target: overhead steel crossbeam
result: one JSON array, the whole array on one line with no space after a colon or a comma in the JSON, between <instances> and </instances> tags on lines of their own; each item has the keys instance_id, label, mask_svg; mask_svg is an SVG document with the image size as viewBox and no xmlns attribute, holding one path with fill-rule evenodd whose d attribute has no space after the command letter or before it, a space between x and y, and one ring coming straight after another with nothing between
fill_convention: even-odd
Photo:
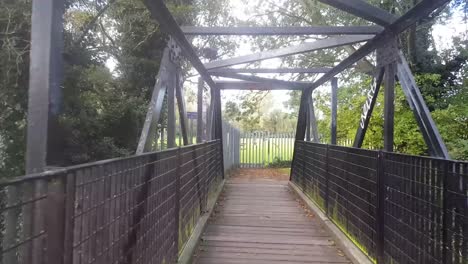
<instances>
[{"instance_id":1,"label":"overhead steel crossbeam","mask_svg":"<svg viewBox=\"0 0 468 264\"><path fill-rule=\"evenodd\" d=\"M360 60L378 48L382 47L391 40L398 36L399 34L422 18L428 16L433 11L451 0L425 0L418 4L401 17L397 19L394 23L385 28L385 30L369 41L327 73L314 83L310 90L312 90L318 87L328 81L336 75Z\"/></svg>"},{"instance_id":2,"label":"overhead steel crossbeam","mask_svg":"<svg viewBox=\"0 0 468 264\"><path fill-rule=\"evenodd\" d=\"M322 26L300 27L207 27L183 26L181 28L185 35L252 35L256 36L269 35L352 35L375 34L379 33L384 29L380 26Z\"/></svg>"},{"instance_id":3,"label":"overhead steel crossbeam","mask_svg":"<svg viewBox=\"0 0 468 264\"><path fill-rule=\"evenodd\" d=\"M289 86L292 90L293 88L300 89L304 89L310 86L312 84L309 82L299 82L280 80L276 79L264 78L256 76L249 75L245 75L233 73L220 73L216 74L212 74L216 76L229 78L242 80L254 82L258 82L275 84L282 85L286 87Z\"/></svg>"},{"instance_id":4,"label":"overhead steel crossbeam","mask_svg":"<svg viewBox=\"0 0 468 264\"><path fill-rule=\"evenodd\" d=\"M213 69L209 70L209 73L213 75L219 74L230 73L256 73L260 74L277 73L289 73L310 74L328 73L332 68L330 67L319 67L317 68L278 68L274 69L264 68L251 69L243 68L238 69L236 68L225 68Z\"/></svg>"},{"instance_id":5,"label":"overhead steel crossbeam","mask_svg":"<svg viewBox=\"0 0 468 264\"><path fill-rule=\"evenodd\" d=\"M361 47L355 52L340 63L314 83L310 88L304 91L303 99L311 96L313 90L328 81L336 75L360 60L378 48L382 47L387 43L396 37L402 32L422 18L427 16L436 9L450 1L451 0L425 0L419 3L405 14L399 18L393 23L386 27L383 32L379 34ZM305 109L306 105L301 103L298 119L299 119L296 135L297 139L305 137L305 127L306 113ZM329 2L341 2L346 3L349 1L326 1ZM351 4L357 0L354 0L348 2ZM325 0L320 1L325 2Z\"/></svg>"},{"instance_id":6,"label":"overhead steel crossbeam","mask_svg":"<svg viewBox=\"0 0 468 264\"><path fill-rule=\"evenodd\" d=\"M184 34L162 0L145 0L144 3L149 10L152 17L158 21L161 28L163 32L172 36L179 46L183 52L186 58L190 61L193 66L199 73L205 82L209 85L211 89L216 89L215 84L207 70L197 55L192 46L186 38Z\"/></svg>"},{"instance_id":7,"label":"overhead steel crossbeam","mask_svg":"<svg viewBox=\"0 0 468 264\"><path fill-rule=\"evenodd\" d=\"M221 80L223 81L215 81L216 85L222 90L257 90L261 91L276 90L301 90L305 89L305 87L310 85L310 83L301 83L302 89L299 85L295 86L292 86L286 83L285 84L270 82L264 82L242 81L227 81Z\"/></svg>"},{"instance_id":8,"label":"overhead steel crossbeam","mask_svg":"<svg viewBox=\"0 0 468 264\"><path fill-rule=\"evenodd\" d=\"M380 8L374 6L364 1L360 0L318 0L321 2L354 15L375 23L382 26L388 26L396 21L397 17Z\"/></svg>"},{"instance_id":9,"label":"overhead steel crossbeam","mask_svg":"<svg viewBox=\"0 0 468 264\"><path fill-rule=\"evenodd\" d=\"M205 64L206 69L212 69L225 67L268 59L282 57L308 52L352 44L366 41L372 39L373 35L356 35L354 36L346 36L334 37L326 39L316 41L308 43L304 43L294 46L287 47L273 50L266 51L238 57L222 60L210 62Z\"/></svg>"}]
</instances>

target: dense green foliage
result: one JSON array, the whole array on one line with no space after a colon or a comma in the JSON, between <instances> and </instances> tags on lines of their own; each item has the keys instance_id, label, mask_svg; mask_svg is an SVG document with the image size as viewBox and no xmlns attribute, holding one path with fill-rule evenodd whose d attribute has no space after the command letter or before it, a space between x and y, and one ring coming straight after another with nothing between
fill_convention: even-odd
<instances>
[{"instance_id":1,"label":"dense green foliage","mask_svg":"<svg viewBox=\"0 0 468 264\"><path fill-rule=\"evenodd\" d=\"M63 114L60 118L60 123L64 132L64 165L68 165L128 155L135 151L153 85L167 37L161 33L141 0L68 0L66 5L65 20L64 74L63 93ZM2 0L0 4L0 95L2 99L0 105L0 178L20 175L24 173L24 160L26 125L30 38L31 0ZM174 1L167 2L180 23L189 24L193 19L190 1Z\"/></svg>"}]
</instances>

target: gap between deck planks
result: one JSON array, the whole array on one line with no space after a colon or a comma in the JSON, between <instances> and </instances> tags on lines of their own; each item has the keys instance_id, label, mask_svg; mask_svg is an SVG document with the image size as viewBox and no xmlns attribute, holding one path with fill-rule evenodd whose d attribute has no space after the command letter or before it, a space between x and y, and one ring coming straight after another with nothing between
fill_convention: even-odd
<instances>
[{"instance_id":1,"label":"gap between deck planks","mask_svg":"<svg viewBox=\"0 0 468 264\"><path fill-rule=\"evenodd\" d=\"M286 181L281 181L266 177L259 172L260 177L238 177L234 176L228 180L206 229L193 259L195 264L244 264L289 263L293 264L320 263L351 263L336 246L331 237L308 210L303 206L289 188Z\"/></svg>"}]
</instances>

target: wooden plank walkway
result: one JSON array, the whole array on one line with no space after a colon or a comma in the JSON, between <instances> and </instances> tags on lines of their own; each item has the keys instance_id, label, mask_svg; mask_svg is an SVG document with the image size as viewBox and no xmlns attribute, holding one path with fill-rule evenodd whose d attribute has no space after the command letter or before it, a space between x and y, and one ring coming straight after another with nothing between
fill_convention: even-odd
<instances>
[{"instance_id":1,"label":"wooden plank walkway","mask_svg":"<svg viewBox=\"0 0 468 264\"><path fill-rule=\"evenodd\" d=\"M329 235L320 225L312 213L304 208L289 188L286 181L267 180L260 178L239 179L234 177L228 181L203 236L199 247L194 256L194 264L236 264L247 263L251 264L284 263L298 264L307 263L350 263L340 250L336 247L334 242Z\"/></svg>"}]
</instances>

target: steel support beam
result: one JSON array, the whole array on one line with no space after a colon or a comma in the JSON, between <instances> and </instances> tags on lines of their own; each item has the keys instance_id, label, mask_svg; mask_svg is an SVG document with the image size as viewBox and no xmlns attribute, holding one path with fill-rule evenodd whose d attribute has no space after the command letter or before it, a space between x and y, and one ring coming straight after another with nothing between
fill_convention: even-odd
<instances>
[{"instance_id":1,"label":"steel support beam","mask_svg":"<svg viewBox=\"0 0 468 264\"><path fill-rule=\"evenodd\" d=\"M393 152L394 138L394 108L395 86L395 81L396 67L395 63L389 63L385 68L385 85L384 108L384 150L389 152Z\"/></svg>"},{"instance_id":2,"label":"steel support beam","mask_svg":"<svg viewBox=\"0 0 468 264\"><path fill-rule=\"evenodd\" d=\"M214 138L220 141L221 143L221 153L220 151L221 159L221 166L222 176L223 180L225 178L224 161L223 141L223 132L222 125L223 127L222 119L221 98L221 91L218 89L216 89L214 95L214 101L213 99L214 104L213 111L214 119L213 121L215 125L214 128Z\"/></svg>"},{"instance_id":3,"label":"steel support beam","mask_svg":"<svg viewBox=\"0 0 468 264\"><path fill-rule=\"evenodd\" d=\"M183 92L183 80L181 70L182 69L178 69L175 76L176 80L175 89L176 87L176 94L177 104L179 112L179 118L182 137L183 139L183 143L185 146L190 144L189 143L187 129L188 126L187 121L187 116L185 102Z\"/></svg>"},{"instance_id":4,"label":"steel support beam","mask_svg":"<svg viewBox=\"0 0 468 264\"><path fill-rule=\"evenodd\" d=\"M362 0L318 0L321 2L341 10L354 15L382 26L387 26L393 23L397 18L385 10L374 6Z\"/></svg>"},{"instance_id":5,"label":"steel support beam","mask_svg":"<svg viewBox=\"0 0 468 264\"><path fill-rule=\"evenodd\" d=\"M441 136L434 122L416 83L408 64L402 53L400 51L400 59L397 65L397 75L402 88L410 107L413 111L414 115L424 139L429 149L429 153L433 156L448 159L450 159L449 153Z\"/></svg>"},{"instance_id":6,"label":"steel support beam","mask_svg":"<svg viewBox=\"0 0 468 264\"><path fill-rule=\"evenodd\" d=\"M296 132L296 137L295 135L296 140L304 140L305 136L307 121L307 101L310 99L307 99L311 96L307 96L305 91L304 90L301 94L299 111Z\"/></svg>"},{"instance_id":7,"label":"steel support beam","mask_svg":"<svg viewBox=\"0 0 468 264\"><path fill-rule=\"evenodd\" d=\"M27 140L25 157L26 161L25 168L27 174L42 172L51 167L59 167L64 165L63 132L59 124L59 118L62 113L62 106L63 56L63 30L64 0L34 0L32 3L30 63L27 126ZM21 206L22 224L22 230L16 230L16 225L6 225L5 237L15 238L19 237L25 241L48 229L44 220L44 209L41 202L37 202L36 197L43 195L47 190L46 181L34 181L34 183L24 185L23 192L26 198L36 202L29 202ZM48 259L53 262L60 260L49 254L62 250L58 248L45 252L41 240L36 238L18 248L18 254L22 263L29 263L34 264L38 263L43 259ZM20 221L13 209L5 214L6 223L10 223ZM9 191L10 199L18 197L17 189ZM7 254L6 258L16 259L17 256Z\"/></svg>"},{"instance_id":8,"label":"steel support beam","mask_svg":"<svg viewBox=\"0 0 468 264\"><path fill-rule=\"evenodd\" d=\"M185 35L252 35L256 36L275 35L353 35L374 34L378 34L384 29L379 26L322 26L300 27L207 27L183 26L181 28Z\"/></svg>"},{"instance_id":9,"label":"steel support beam","mask_svg":"<svg viewBox=\"0 0 468 264\"><path fill-rule=\"evenodd\" d=\"M338 82L337 78L332 78L331 83L331 144L336 146L337 142L337 106L338 102L337 98L338 94Z\"/></svg>"},{"instance_id":10,"label":"steel support beam","mask_svg":"<svg viewBox=\"0 0 468 264\"><path fill-rule=\"evenodd\" d=\"M312 97L310 97L309 100L310 100L309 107L309 111L310 115L309 116L311 127L312 136L313 140L312 141L316 143L320 142L319 141L318 130L317 122L315 114L314 106L314 102Z\"/></svg>"},{"instance_id":11,"label":"steel support beam","mask_svg":"<svg viewBox=\"0 0 468 264\"><path fill-rule=\"evenodd\" d=\"M304 88L292 87L288 84L282 84L266 82L260 82L238 81L216 81L216 83L221 90L258 90L262 91L275 90L304 90Z\"/></svg>"},{"instance_id":12,"label":"steel support beam","mask_svg":"<svg viewBox=\"0 0 468 264\"><path fill-rule=\"evenodd\" d=\"M405 14L399 18L393 23L385 28L383 32L379 34L371 40L366 43L356 51L315 82L312 86L310 90L312 90L322 85L338 74L363 58L378 48L382 47L402 32L422 18L428 16L433 11L451 0L423 0Z\"/></svg>"},{"instance_id":13,"label":"steel support beam","mask_svg":"<svg viewBox=\"0 0 468 264\"><path fill-rule=\"evenodd\" d=\"M202 78L200 77L198 80L198 85L197 104L197 143L202 143L203 139L203 93L204 83Z\"/></svg>"},{"instance_id":14,"label":"steel support beam","mask_svg":"<svg viewBox=\"0 0 468 264\"><path fill-rule=\"evenodd\" d=\"M206 117L207 121L206 126L206 140L208 141L213 139L213 127L214 121L213 109L214 103L213 96L210 100L210 102L207 108L207 112Z\"/></svg>"},{"instance_id":15,"label":"steel support beam","mask_svg":"<svg viewBox=\"0 0 468 264\"><path fill-rule=\"evenodd\" d=\"M423 0L410 10L391 24L385 28L383 32L379 34L359 48L359 49L344 60L327 73L320 78L308 89L304 90L305 96L311 96L313 90L325 83L338 74L363 58L375 50L382 47L392 40L402 32L422 18L426 17L437 8L438 8L450 1L448 0ZM300 120L305 120L305 111L300 108L298 118ZM346 3L347 1L342 0L341 2ZM351 3L355 1L348 1ZM331 0L326 2L332 2Z\"/></svg>"},{"instance_id":16,"label":"steel support beam","mask_svg":"<svg viewBox=\"0 0 468 264\"><path fill-rule=\"evenodd\" d=\"M31 41L29 91L28 106L27 140L26 157L26 174L41 172L48 166L59 166L63 165L63 139L58 122L59 116L62 110L62 90L61 86L63 79L63 60L62 56L63 46L63 24L64 4L64 0L34 0L32 4L32 18Z\"/></svg>"},{"instance_id":17,"label":"steel support beam","mask_svg":"<svg viewBox=\"0 0 468 264\"><path fill-rule=\"evenodd\" d=\"M273 50L266 51L238 57L210 62L205 64L206 69L212 69L225 67L268 59L281 57L319 50L337 47L366 41L372 38L374 35L355 35L353 36L344 36L334 37L317 41L304 43L294 46L287 47Z\"/></svg>"},{"instance_id":18,"label":"steel support beam","mask_svg":"<svg viewBox=\"0 0 468 264\"><path fill-rule=\"evenodd\" d=\"M157 123L159 122L161 115L163 106L164 98L166 94L166 89L169 76L168 77L168 72L174 70L175 66L174 64L170 62L169 53L168 47L163 51L163 56L160 65L159 71L157 75L155 84L153 90L152 97L148 109L138 145L136 153L138 155L152 150L152 141L157 138Z\"/></svg>"},{"instance_id":19,"label":"steel support beam","mask_svg":"<svg viewBox=\"0 0 468 264\"><path fill-rule=\"evenodd\" d=\"M175 102L175 95L176 97L175 90L176 83L175 76L176 72L174 71L170 71L172 72L169 72L170 79L168 80L167 95L167 146L168 148L172 148L176 146L176 141L175 137L176 133L176 125Z\"/></svg>"},{"instance_id":20,"label":"steel support beam","mask_svg":"<svg viewBox=\"0 0 468 264\"><path fill-rule=\"evenodd\" d=\"M308 105L307 109L306 130L306 135L305 140L307 141L311 141L311 120L310 103L311 105L310 98L307 103Z\"/></svg>"},{"instance_id":21,"label":"steel support beam","mask_svg":"<svg viewBox=\"0 0 468 264\"><path fill-rule=\"evenodd\" d=\"M254 74L256 73L260 74L265 73L292 73L313 74L326 73L332 69L329 67L319 67L317 68L274 68L276 69L262 68L253 69L243 68L239 69L233 68L222 68L209 70L209 73L213 75L225 73L250 73Z\"/></svg>"},{"instance_id":22,"label":"steel support beam","mask_svg":"<svg viewBox=\"0 0 468 264\"><path fill-rule=\"evenodd\" d=\"M365 136L373 111L375 104L377 100L381 85L383 81L384 72L384 68L381 68L378 73L378 76L374 80L372 84L370 89L367 94L367 99L364 104L359 125L358 130L357 130L353 144L353 147L357 148L361 148L364 140Z\"/></svg>"},{"instance_id":23,"label":"steel support beam","mask_svg":"<svg viewBox=\"0 0 468 264\"><path fill-rule=\"evenodd\" d=\"M181 29L162 0L144 0L144 4L146 5L149 10L151 15L155 20L159 22L160 28L162 31L171 36L177 43L182 51L183 51L184 55L190 62L210 88L212 93L216 88L216 86L210 75L197 55L192 46L185 36Z\"/></svg>"},{"instance_id":24,"label":"steel support beam","mask_svg":"<svg viewBox=\"0 0 468 264\"><path fill-rule=\"evenodd\" d=\"M245 75L234 73L212 73L212 75L228 78L249 81L254 82L267 83L272 85L276 85L294 88L297 89L304 89L311 85L313 83L307 82L301 82L287 81L275 79L266 78L250 75Z\"/></svg>"}]
</instances>

